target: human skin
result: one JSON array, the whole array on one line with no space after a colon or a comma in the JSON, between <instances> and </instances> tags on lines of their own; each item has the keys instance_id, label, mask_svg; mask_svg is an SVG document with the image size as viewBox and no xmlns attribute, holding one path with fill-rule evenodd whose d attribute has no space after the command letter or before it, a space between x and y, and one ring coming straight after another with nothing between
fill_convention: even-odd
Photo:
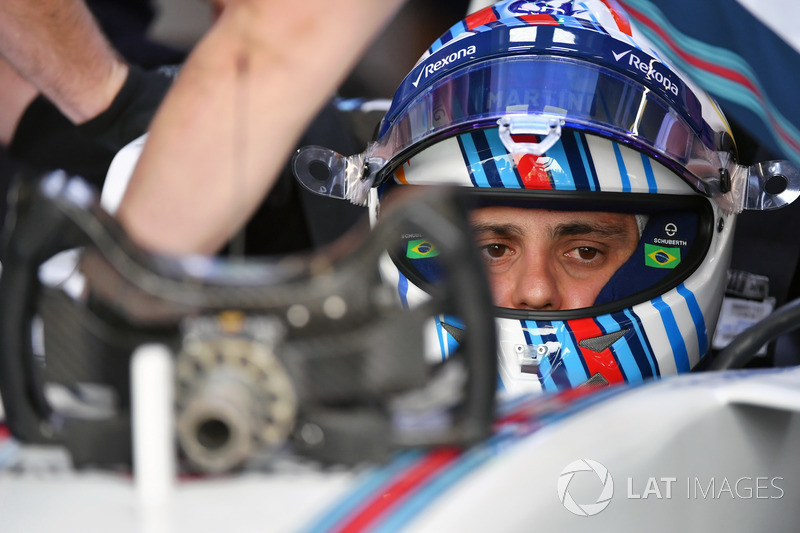
<instances>
[{"instance_id":1,"label":"human skin","mask_svg":"<svg viewBox=\"0 0 800 533\"><path fill-rule=\"evenodd\" d=\"M45 95L73 124L81 124L96 116L108 108L127 78L128 66L110 45L82 0L1 0L0 5L0 50L7 63L0 67L0 92L6 93L0 100L12 106L4 111L0 131L8 142L22 112L38 91ZM11 65L17 71L16 77L10 69Z\"/></svg>"},{"instance_id":2,"label":"human skin","mask_svg":"<svg viewBox=\"0 0 800 533\"><path fill-rule=\"evenodd\" d=\"M232 0L217 3L223 10L210 30L192 51L182 71L153 120L149 136L117 214L129 234L143 247L169 254L214 253L241 229L271 188L304 130L343 80L373 38L405 0L307 0L299 3L271 0Z\"/></svg>"},{"instance_id":3,"label":"human skin","mask_svg":"<svg viewBox=\"0 0 800 533\"><path fill-rule=\"evenodd\" d=\"M7 145L12 141L14 133L25 110L38 94L38 89L19 74L13 66L0 55L0 144Z\"/></svg>"},{"instance_id":4,"label":"human skin","mask_svg":"<svg viewBox=\"0 0 800 533\"><path fill-rule=\"evenodd\" d=\"M500 307L528 310L563 310L590 307L601 290L618 268L628 260L638 244L639 234L635 216L617 213L556 211L502 206L491 206L477 209L471 214L471 222L477 238L477 243L485 262L495 304Z\"/></svg>"}]
</instances>

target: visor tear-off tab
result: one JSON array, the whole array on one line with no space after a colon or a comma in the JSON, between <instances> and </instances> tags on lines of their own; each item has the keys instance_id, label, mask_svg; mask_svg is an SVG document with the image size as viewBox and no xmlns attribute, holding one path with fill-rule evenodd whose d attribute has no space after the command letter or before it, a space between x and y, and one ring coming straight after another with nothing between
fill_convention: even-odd
<instances>
[{"instance_id":1,"label":"visor tear-off tab","mask_svg":"<svg viewBox=\"0 0 800 533\"><path fill-rule=\"evenodd\" d=\"M750 210L770 210L779 208L794 202L800 195L800 168L787 160L775 160L755 164L747 168L742 168L746 173L743 181L745 188L742 208Z\"/></svg>"}]
</instances>

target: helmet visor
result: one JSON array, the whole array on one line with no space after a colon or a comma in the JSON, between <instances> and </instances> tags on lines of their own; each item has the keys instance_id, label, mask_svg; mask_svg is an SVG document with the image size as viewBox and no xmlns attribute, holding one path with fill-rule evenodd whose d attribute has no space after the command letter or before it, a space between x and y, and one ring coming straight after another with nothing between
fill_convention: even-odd
<instances>
[{"instance_id":1,"label":"helmet visor","mask_svg":"<svg viewBox=\"0 0 800 533\"><path fill-rule=\"evenodd\" d=\"M402 161L423 145L470 128L493 125L501 118L514 115L551 117L567 126L575 127L628 143L665 163L701 192L710 195L719 190L719 169L729 165L715 146L717 135L707 124L692 118L688 110L679 109L647 87L610 69L581 60L555 56L512 56L492 59L467 67L433 84L431 89L413 99L402 109L385 120L380 137L367 153L369 160L379 162Z\"/></svg>"}]
</instances>

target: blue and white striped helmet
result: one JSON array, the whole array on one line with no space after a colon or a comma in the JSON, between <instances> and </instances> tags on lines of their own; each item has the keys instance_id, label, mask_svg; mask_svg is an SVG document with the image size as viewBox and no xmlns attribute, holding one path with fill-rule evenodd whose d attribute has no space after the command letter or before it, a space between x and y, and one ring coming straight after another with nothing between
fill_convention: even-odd
<instances>
[{"instance_id":1,"label":"blue and white striped helmet","mask_svg":"<svg viewBox=\"0 0 800 533\"><path fill-rule=\"evenodd\" d=\"M612 0L560 1L508 0L471 14L438 39L401 84L373 142L364 153L346 158L314 148L300 152L294 161L299 180L320 193L319 180L303 179L303 167L324 159L332 172L324 191L370 206L374 218L387 192L398 186L452 184L470 188L481 202L588 211L635 213L641 222L638 247L600 292L592 307L551 311L497 308L501 388L510 391L538 390L555 391L588 383L632 382L692 370L708 354L725 287L736 214L745 208L775 208L795 199L796 188L770 195L764 187L769 171L739 166L731 131L716 103L662 57L630 22L625 12ZM423 238L411 234L406 257L387 256L382 271L409 306L427 299L427 285L435 276L435 260ZM458 342L459 320L442 316L431 326L431 357L446 357Z\"/></svg>"}]
</instances>

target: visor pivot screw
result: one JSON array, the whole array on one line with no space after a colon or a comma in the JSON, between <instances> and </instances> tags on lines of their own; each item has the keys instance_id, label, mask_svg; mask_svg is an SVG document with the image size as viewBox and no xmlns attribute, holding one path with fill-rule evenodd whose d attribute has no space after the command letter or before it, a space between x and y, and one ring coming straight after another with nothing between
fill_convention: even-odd
<instances>
[{"instance_id":1,"label":"visor pivot screw","mask_svg":"<svg viewBox=\"0 0 800 533\"><path fill-rule=\"evenodd\" d=\"M363 171L361 177L360 176L361 181L366 181L380 169L378 165L367 160L364 163Z\"/></svg>"},{"instance_id":2,"label":"visor pivot screw","mask_svg":"<svg viewBox=\"0 0 800 533\"><path fill-rule=\"evenodd\" d=\"M724 219L721 217L720 217L717 224L717 230L720 234L724 229L725 225Z\"/></svg>"},{"instance_id":3,"label":"visor pivot screw","mask_svg":"<svg viewBox=\"0 0 800 533\"><path fill-rule=\"evenodd\" d=\"M541 357L547 355L548 351L548 350L547 346L542 344L542 345L537 346L536 351L537 355Z\"/></svg>"},{"instance_id":4,"label":"visor pivot screw","mask_svg":"<svg viewBox=\"0 0 800 533\"><path fill-rule=\"evenodd\" d=\"M732 187L730 174L728 170L724 168L719 168L720 180L720 189L723 194L730 192Z\"/></svg>"}]
</instances>

